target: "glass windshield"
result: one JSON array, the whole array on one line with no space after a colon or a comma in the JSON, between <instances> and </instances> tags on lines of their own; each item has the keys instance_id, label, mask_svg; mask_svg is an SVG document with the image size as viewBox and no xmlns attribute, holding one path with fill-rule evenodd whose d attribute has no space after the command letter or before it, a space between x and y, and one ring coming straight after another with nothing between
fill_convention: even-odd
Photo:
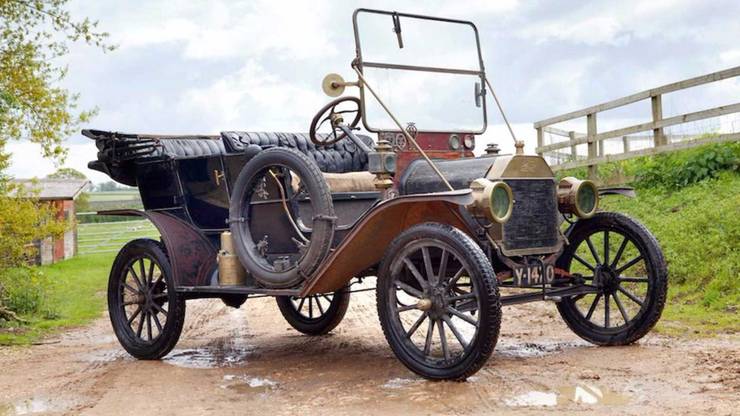
<instances>
[{"instance_id":1,"label":"glass windshield","mask_svg":"<svg viewBox=\"0 0 740 416\"><path fill-rule=\"evenodd\" d=\"M360 11L356 14L355 27L359 64L367 83L379 96L402 124L414 122L419 131L455 131L481 133L485 128L485 101L480 94L484 78L479 52L477 34L471 22L451 21L384 12ZM362 95L366 127L373 131L398 129L369 91L365 88Z\"/></svg>"}]
</instances>

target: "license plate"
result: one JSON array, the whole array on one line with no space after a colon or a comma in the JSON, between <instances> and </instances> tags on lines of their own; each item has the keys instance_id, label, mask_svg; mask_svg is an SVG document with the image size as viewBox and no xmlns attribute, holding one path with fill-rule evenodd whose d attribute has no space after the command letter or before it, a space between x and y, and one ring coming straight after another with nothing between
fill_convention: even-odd
<instances>
[{"instance_id":1,"label":"license plate","mask_svg":"<svg viewBox=\"0 0 740 416\"><path fill-rule=\"evenodd\" d=\"M552 283L555 277L555 273L554 266L550 264L546 264L543 271L542 265L538 265L515 267L513 270L514 285L521 287L528 287L536 285L541 285L544 283Z\"/></svg>"}]
</instances>

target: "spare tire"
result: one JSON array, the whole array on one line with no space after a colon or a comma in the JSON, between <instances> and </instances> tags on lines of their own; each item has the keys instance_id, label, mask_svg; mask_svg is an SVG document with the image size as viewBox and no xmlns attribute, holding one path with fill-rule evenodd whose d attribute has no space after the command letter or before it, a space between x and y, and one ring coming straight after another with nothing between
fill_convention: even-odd
<instances>
[{"instance_id":1,"label":"spare tire","mask_svg":"<svg viewBox=\"0 0 740 416\"><path fill-rule=\"evenodd\" d=\"M317 165L304 154L292 149L277 147L262 151L246 163L235 182L230 201L230 230L234 239L235 251L242 264L251 275L265 287L274 288L282 288L293 287L315 272L330 252L336 220L330 190ZM310 239L299 255L295 254L296 261L290 260L289 265L276 266L277 261L269 259L263 248L258 247L258 239L255 239L250 228L251 221L261 219L252 217L252 199L259 182L269 174L272 169L279 169L297 175L310 200L312 214ZM293 178L289 178L283 189L289 188ZM286 215L282 207L275 215Z\"/></svg>"}]
</instances>

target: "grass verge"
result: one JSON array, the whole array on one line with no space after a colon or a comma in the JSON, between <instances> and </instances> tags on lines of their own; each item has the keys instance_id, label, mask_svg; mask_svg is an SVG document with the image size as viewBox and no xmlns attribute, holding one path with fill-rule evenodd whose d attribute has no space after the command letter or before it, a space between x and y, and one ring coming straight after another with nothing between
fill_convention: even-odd
<instances>
[{"instance_id":1,"label":"grass verge","mask_svg":"<svg viewBox=\"0 0 740 416\"><path fill-rule=\"evenodd\" d=\"M740 207L740 174L732 172L723 172L715 179L706 180L675 190L660 188L637 188L637 198L631 199L612 196L604 198L602 205L603 210L623 212L643 222L660 242L668 263L669 277L669 299L658 330L670 333L682 333L688 331L698 334L735 333L740 331Z\"/></svg>"},{"instance_id":2,"label":"grass verge","mask_svg":"<svg viewBox=\"0 0 740 416\"><path fill-rule=\"evenodd\" d=\"M22 315L30 323L20 326L0 328L0 345L6 345L27 344L35 342L42 336L64 327L83 325L93 319L100 317L106 301L107 278L115 253L106 253L80 256L52 265L37 268L43 275L44 280L48 285L45 302L48 306L49 313L44 314Z\"/></svg>"}]
</instances>

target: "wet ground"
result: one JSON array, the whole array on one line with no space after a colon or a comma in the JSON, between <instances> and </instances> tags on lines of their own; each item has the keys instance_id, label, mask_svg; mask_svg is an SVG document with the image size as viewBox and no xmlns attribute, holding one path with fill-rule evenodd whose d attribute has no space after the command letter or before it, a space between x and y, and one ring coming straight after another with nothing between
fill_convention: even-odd
<instances>
[{"instance_id":1,"label":"wet ground","mask_svg":"<svg viewBox=\"0 0 740 416\"><path fill-rule=\"evenodd\" d=\"M306 337L293 330L284 322L272 298L249 300L239 311L224 306L220 301L200 300L189 303L185 330L176 349L162 361L148 362L132 360L119 347L106 318L45 341L44 345L22 348L0 347L0 415L47 414L116 415L283 414L530 414L552 413L569 414L687 414L740 415L740 335L708 339L680 338L651 334L633 347L596 348L574 336L560 320L553 304L532 304L506 308L502 333L492 361L466 383L428 382L411 374L394 358L384 339L376 315L373 293L353 294L350 310L341 325L327 337Z\"/></svg>"}]
</instances>

